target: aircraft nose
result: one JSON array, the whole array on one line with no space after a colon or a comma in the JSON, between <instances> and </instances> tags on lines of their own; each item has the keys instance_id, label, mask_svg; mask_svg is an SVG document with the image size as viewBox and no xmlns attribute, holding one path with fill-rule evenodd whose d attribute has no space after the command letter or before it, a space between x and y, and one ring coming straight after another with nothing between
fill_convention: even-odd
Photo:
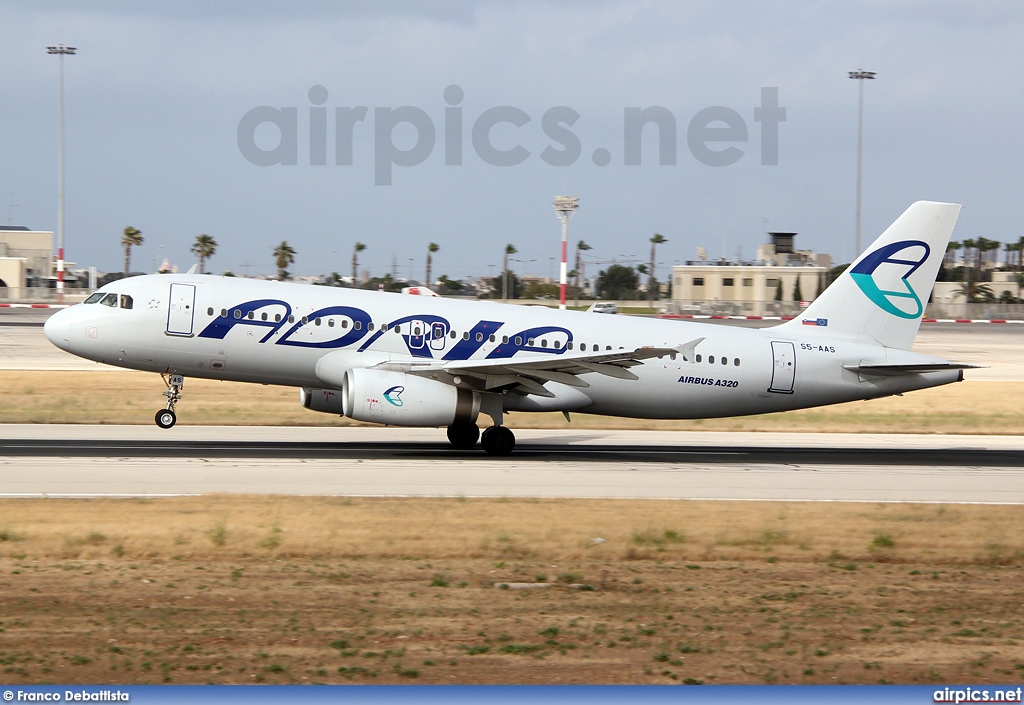
<instances>
[{"instance_id":1,"label":"aircraft nose","mask_svg":"<svg viewBox=\"0 0 1024 705\"><path fill-rule=\"evenodd\" d=\"M72 328L71 319L72 313L66 309L58 312L48 318L44 325L43 330L45 335L50 342L56 346L67 351L71 350L71 332Z\"/></svg>"}]
</instances>

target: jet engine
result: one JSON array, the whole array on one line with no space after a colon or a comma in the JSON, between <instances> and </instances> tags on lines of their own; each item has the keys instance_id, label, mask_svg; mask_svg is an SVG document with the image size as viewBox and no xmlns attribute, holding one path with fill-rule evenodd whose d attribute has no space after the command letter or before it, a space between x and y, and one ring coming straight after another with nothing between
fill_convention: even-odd
<instances>
[{"instance_id":1,"label":"jet engine","mask_svg":"<svg viewBox=\"0 0 1024 705\"><path fill-rule=\"evenodd\" d=\"M384 371L365 368L354 368L345 372L342 388L343 414L358 421L399 426L430 427L446 426L456 423L474 423L480 411L480 394L435 380L395 371Z\"/></svg>"},{"instance_id":2,"label":"jet engine","mask_svg":"<svg viewBox=\"0 0 1024 705\"><path fill-rule=\"evenodd\" d=\"M333 389L300 388L300 401L303 407L314 411L335 414L339 416L343 414L342 391Z\"/></svg>"}]
</instances>

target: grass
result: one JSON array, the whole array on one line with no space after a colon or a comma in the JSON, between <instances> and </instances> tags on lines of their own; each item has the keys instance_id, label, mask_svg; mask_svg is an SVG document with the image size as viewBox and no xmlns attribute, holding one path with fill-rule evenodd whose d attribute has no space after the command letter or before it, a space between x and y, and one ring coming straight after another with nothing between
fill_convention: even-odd
<instances>
[{"instance_id":1,"label":"grass","mask_svg":"<svg viewBox=\"0 0 1024 705\"><path fill-rule=\"evenodd\" d=\"M1024 670L1024 621L1019 608L1019 576L1024 564L1024 507L838 503L678 502L604 500L452 499L211 496L132 500L0 500L7 530L23 538L0 545L0 666L21 682L116 683L254 683L351 682L370 683L836 683L927 683L939 672L944 680L970 683L1005 682L1006 674ZM540 577L551 581L545 590L498 589ZM230 527L230 539L219 545L208 539L210 527ZM606 541L598 546L587 541L599 528ZM499 536L518 546L510 556ZM66 634L75 634L75 650L68 650Z\"/></svg>"},{"instance_id":2,"label":"grass","mask_svg":"<svg viewBox=\"0 0 1024 705\"><path fill-rule=\"evenodd\" d=\"M512 428L570 428L791 432L924 433L1017 434L1024 423L1024 408L1017 401L1024 393L1024 382L1000 382L970 381L888 398L799 411L734 418L681 421L625 419L574 414L571 425L559 414L513 413L508 418ZM4 371L4 400L0 408L0 423L60 423L151 424L154 411L161 406L163 386L157 375L138 372L100 370L90 371ZM344 426L363 424L301 408L296 389L196 379L187 379L184 399L178 407L180 424Z\"/></svg>"}]
</instances>

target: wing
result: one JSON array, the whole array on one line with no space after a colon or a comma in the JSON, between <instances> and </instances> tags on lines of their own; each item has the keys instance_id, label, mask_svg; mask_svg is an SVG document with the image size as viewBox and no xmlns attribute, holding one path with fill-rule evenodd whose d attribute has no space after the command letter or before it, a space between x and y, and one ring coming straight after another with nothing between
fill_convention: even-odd
<instances>
[{"instance_id":1,"label":"wing","mask_svg":"<svg viewBox=\"0 0 1024 705\"><path fill-rule=\"evenodd\" d=\"M542 385L547 382L555 382L585 389L591 385L580 375L597 374L625 380L635 380L639 378L628 368L640 365L647 359L682 356L683 361L693 361L695 347L705 339L699 338L678 347L643 347L628 351L623 350L586 354L552 354L516 360L512 358L459 361L390 361L375 365L377 369L398 370L414 374L429 375L442 371L453 377L469 377L477 380L483 391L495 391L507 389L521 393L549 397L555 396Z\"/></svg>"}]
</instances>

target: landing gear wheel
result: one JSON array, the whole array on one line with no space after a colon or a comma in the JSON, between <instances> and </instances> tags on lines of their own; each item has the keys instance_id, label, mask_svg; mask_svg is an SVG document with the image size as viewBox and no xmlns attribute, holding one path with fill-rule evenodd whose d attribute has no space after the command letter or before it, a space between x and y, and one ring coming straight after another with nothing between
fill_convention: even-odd
<instances>
[{"instance_id":1,"label":"landing gear wheel","mask_svg":"<svg viewBox=\"0 0 1024 705\"><path fill-rule=\"evenodd\" d=\"M464 422L450 425L447 428L447 436L452 445L456 448L464 450L473 448L476 444L480 436L480 432L477 424Z\"/></svg>"},{"instance_id":2,"label":"landing gear wheel","mask_svg":"<svg viewBox=\"0 0 1024 705\"><path fill-rule=\"evenodd\" d=\"M515 436L511 430L503 426L492 426L484 431L481 438L481 442L485 451L490 455L501 456L506 456L510 455L515 445Z\"/></svg>"},{"instance_id":3,"label":"landing gear wheel","mask_svg":"<svg viewBox=\"0 0 1024 705\"><path fill-rule=\"evenodd\" d=\"M163 394L167 399L166 408L158 412L155 417L156 424L163 429L168 429L174 426L176 422L176 415L174 409L178 401L180 401L184 380L183 376L179 374L167 374L165 373L161 375L168 389Z\"/></svg>"},{"instance_id":4,"label":"landing gear wheel","mask_svg":"<svg viewBox=\"0 0 1024 705\"><path fill-rule=\"evenodd\" d=\"M155 418L156 424L163 429L168 429L174 426L176 422L176 415L174 411L168 409L164 409L157 412Z\"/></svg>"}]
</instances>

